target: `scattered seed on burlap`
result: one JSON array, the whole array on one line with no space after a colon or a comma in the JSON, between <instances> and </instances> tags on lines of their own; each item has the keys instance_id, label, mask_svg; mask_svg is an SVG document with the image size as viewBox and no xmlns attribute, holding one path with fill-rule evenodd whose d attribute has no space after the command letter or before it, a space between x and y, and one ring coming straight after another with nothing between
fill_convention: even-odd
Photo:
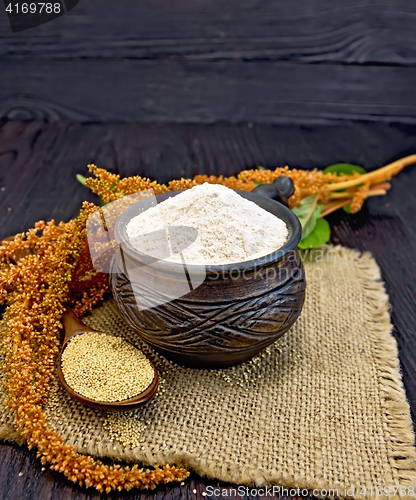
<instances>
[{"instance_id":1,"label":"scattered seed on burlap","mask_svg":"<svg viewBox=\"0 0 416 500\"><path fill-rule=\"evenodd\" d=\"M154 371L147 357L138 349L121 338L105 334L91 332L73 337L69 342L62 355L62 371L66 382L74 391L87 398L104 402L116 402L131 398L143 392L152 383L154 376Z\"/></svg>"},{"instance_id":2,"label":"scattered seed on burlap","mask_svg":"<svg viewBox=\"0 0 416 500\"><path fill-rule=\"evenodd\" d=\"M146 427L139 415L133 412L119 413L112 413L108 412L106 418L103 423L103 428L107 431L109 439L113 442L118 441L124 446L134 448L140 444L140 437Z\"/></svg>"}]
</instances>

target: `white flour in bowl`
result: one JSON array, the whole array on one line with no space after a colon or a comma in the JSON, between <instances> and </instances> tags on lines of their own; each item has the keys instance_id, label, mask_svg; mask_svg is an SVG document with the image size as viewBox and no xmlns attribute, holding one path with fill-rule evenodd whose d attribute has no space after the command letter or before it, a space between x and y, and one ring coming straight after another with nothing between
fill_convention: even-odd
<instances>
[{"instance_id":1,"label":"white flour in bowl","mask_svg":"<svg viewBox=\"0 0 416 500\"><path fill-rule=\"evenodd\" d=\"M167 261L180 263L182 257L187 264L221 265L251 260L268 254L280 248L287 241L288 231L285 222L225 186L204 183L166 200L131 219L126 228L131 245L141 252ZM172 229L175 229L175 241L172 240ZM177 252L178 248L183 249L183 255Z\"/></svg>"}]
</instances>

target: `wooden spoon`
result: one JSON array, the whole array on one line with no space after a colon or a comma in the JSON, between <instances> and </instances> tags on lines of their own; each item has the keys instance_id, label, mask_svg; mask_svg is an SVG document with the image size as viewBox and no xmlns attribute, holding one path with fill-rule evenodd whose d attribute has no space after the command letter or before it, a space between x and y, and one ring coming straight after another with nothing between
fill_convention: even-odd
<instances>
[{"instance_id":1,"label":"wooden spoon","mask_svg":"<svg viewBox=\"0 0 416 500\"><path fill-rule=\"evenodd\" d=\"M146 390L131 398L116 402L101 402L87 398L74 391L66 382L62 370L62 360L61 356L69 341L73 337L88 332L100 333L84 324L74 313L69 307L63 315L62 321L65 331L65 336L63 345L60 354L58 366L58 375L61 383L64 388L72 398L85 405L96 409L110 411L130 411L143 405L149 401L154 395L157 389L158 383L158 373L152 361L148 358L154 370L154 379Z\"/></svg>"}]
</instances>

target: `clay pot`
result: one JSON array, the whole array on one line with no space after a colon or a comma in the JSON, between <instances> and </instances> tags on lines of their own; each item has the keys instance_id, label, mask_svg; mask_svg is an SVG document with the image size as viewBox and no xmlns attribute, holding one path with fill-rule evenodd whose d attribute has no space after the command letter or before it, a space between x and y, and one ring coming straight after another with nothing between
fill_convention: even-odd
<instances>
[{"instance_id":1,"label":"clay pot","mask_svg":"<svg viewBox=\"0 0 416 500\"><path fill-rule=\"evenodd\" d=\"M205 266L186 265L188 281L184 280L184 265L148 258L130 246L126 231L126 224L141 211L136 204L127 209L118 219L115 229L115 235L120 247L111 264L110 285L120 313L137 335L164 356L180 364L199 368L228 366L246 361L256 355L283 335L295 323L303 305L305 293L305 276L297 245L301 237L301 227L299 221L292 211L271 197L287 200L288 195L271 185L263 185L252 192L236 191L242 196L282 219L286 222L289 232L288 240L282 248L261 258L236 264ZM128 276L131 269L140 269L140 278L133 286ZM155 196L158 203L183 191L176 191ZM287 182L279 178L276 185Z\"/></svg>"}]
</instances>

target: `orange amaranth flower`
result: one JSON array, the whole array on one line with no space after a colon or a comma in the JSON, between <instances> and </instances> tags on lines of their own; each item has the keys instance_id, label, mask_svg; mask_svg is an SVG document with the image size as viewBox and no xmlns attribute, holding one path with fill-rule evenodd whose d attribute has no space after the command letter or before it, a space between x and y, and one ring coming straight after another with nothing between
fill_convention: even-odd
<instances>
[{"instance_id":1,"label":"orange amaranth flower","mask_svg":"<svg viewBox=\"0 0 416 500\"><path fill-rule=\"evenodd\" d=\"M109 492L116 489L153 488L158 484L182 480L189 474L185 469L168 465L145 470L135 466L104 465L101 461L75 452L73 446L65 444L59 434L49 429L43 407L46 402L54 372L56 357L60 347L62 326L60 320L67 304L73 307L79 315L88 311L101 300L108 289L108 276L97 272L93 269L88 249L85 226L88 215L98 208L86 203L79 217L65 224L39 222L25 234L18 234L13 241L6 241L0 248L0 299L8 305L3 318L3 329L5 362L3 368L6 379L5 384L8 393L7 404L14 414L16 427L27 441L29 448L36 447L42 464L50 463L51 469L61 472L72 481L96 488L100 492Z\"/></svg>"}]
</instances>

